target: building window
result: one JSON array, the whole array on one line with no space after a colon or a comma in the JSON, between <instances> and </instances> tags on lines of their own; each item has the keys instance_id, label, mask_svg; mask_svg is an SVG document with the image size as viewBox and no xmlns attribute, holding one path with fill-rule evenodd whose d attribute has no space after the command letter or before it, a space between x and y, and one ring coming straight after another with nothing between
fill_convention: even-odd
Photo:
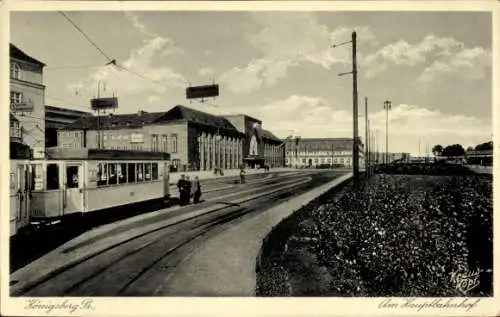
<instances>
[{"instance_id":1,"label":"building window","mask_svg":"<svg viewBox=\"0 0 500 317\"><path fill-rule=\"evenodd\" d=\"M171 152L173 153L177 153L178 149L177 148L177 134L173 134L171 137L172 141L171 139Z\"/></svg>"},{"instance_id":2,"label":"building window","mask_svg":"<svg viewBox=\"0 0 500 317\"><path fill-rule=\"evenodd\" d=\"M13 107L13 105L20 104L22 103L23 99L23 94L19 92L11 91L10 93L10 97L11 107Z\"/></svg>"},{"instance_id":3,"label":"building window","mask_svg":"<svg viewBox=\"0 0 500 317\"><path fill-rule=\"evenodd\" d=\"M161 140L161 151L164 152L168 152L167 145L167 135L162 135Z\"/></svg>"},{"instance_id":4,"label":"building window","mask_svg":"<svg viewBox=\"0 0 500 317\"><path fill-rule=\"evenodd\" d=\"M318 158L315 158L314 161L316 163L318 163Z\"/></svg>"},{"instance_id":5,"label":"building window","mask_svg":"<svg viewBox=\"0 0 500 317\"><path fill-rule=\"evenodd\" d=\"M152 135L152 151L158 151L158 135L154 134L156 135Z\"/></svg>"},{"instance_id":6,"label":"building window","mask_svg":"<svg viewBox=\"0 0 500 317\"><path fill-rule=\"evenodd\" d=\"M11 78L20 80L19 79L21 78L21 68L19 64L17 63L11 63L10 74Z\"/></svg>"}]
</instances>

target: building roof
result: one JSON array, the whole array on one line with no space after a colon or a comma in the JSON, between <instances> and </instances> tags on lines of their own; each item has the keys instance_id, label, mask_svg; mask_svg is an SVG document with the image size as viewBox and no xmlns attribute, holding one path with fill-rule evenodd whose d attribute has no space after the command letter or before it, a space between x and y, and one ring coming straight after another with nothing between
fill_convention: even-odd
<instances>
[{"instance_id":1,"label":"building roof","mask_svg":"<svg viewBox=\"0 0 500 317\"><path fill-rule=\"evenodd\" d=\"M254 117L248 116L250 115L242 114L230 114L226 115L222 115L225 117L243 117L253 120L251 121L256 121L260 123L262 123L262 121Z\"/></svg>"},{"instance_id":2,"label":"building roof","mask_svg":"<svg viewBox=\"0 0 500 317\"><path fill-rule=\"evenodd\" d=\"M233 131L237 131L230 121L224 117L211 114L180 105L177 105L168 111L162 116L158 118L157 122L176 120L183 119L189 122L221 129L229 130Z\"/></svg>"},{"instance_id":3,"label":"building roof","mask_svg":"<svg viewBox=\"0 0 500 317\"><path fill-rule=\"evenodd\" d=\"M10 57L17 58L17 59L29 62L43 66L45 66L45 64L30 56L25 53L20 49L11 43L10 44Z\"/></svg>"},{"instance_id":4,"label":"building roof","mask_svg":"<svg viewBox=\"0 0 500 317\"><path fill-rule=\"evenodd\" d=\"M84 111L71 109L67 108L45 105L45 112L48 113L54 112L55 113L61 113L73 115L78 115L82 116L87 115L93 115L93 114L90 110L88 111Z\"/></svg>"},{"instance_id":5,"label":"building roof","mask_svg":"<svg viewBox=\"0 0 500 317\"><path fill-rule=\"evenodd\" d=\"M263 129L262 130L262 137L266 139L282 142L283 141L274 135L274 134L267 130Z\"/></svg>"}]
</instances>

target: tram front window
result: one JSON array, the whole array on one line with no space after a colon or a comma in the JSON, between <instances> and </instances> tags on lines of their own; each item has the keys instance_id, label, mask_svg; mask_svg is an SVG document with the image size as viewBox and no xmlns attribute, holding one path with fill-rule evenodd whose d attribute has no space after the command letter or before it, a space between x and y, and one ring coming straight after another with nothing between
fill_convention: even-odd
<instances>
[{"instance_id":1,"label":"tram front window","mask_svg":"<svg viewBox=\"0 0 500 317\"><path fill-rule=\"evenodd\" d=\"M78 188L79 184L78 173L78 166L67 166L66 171L66 182L67 188Z\"/></svg>"}]
</instances>

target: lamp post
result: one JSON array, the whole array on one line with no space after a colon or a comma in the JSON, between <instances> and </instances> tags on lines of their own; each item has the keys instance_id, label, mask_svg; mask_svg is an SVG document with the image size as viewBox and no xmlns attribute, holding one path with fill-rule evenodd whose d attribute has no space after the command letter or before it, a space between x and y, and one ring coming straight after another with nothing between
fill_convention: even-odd
<instances>
[{"instance_id":1,"label":"lamp post","mask_svg":"<svg viewBox=\"0 0 500 317\"><path fill-rule=\"evenodd\" d=\"M384 163L387 164L389 159L388 154L388 114L392 107L391 102L392 101L387 100L385 101L384 102L384 110L386 110L386 137L385 158Z\"/></svg>"}]
</instances>

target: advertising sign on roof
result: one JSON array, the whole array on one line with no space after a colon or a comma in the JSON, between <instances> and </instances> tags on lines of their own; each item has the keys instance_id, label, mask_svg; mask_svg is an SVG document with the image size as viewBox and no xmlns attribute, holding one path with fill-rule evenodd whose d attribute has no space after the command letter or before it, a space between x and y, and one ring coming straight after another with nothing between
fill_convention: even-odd
<instances>
[{"instance_id":1,"label":"advertising sign on roof","mask_svg":"<svg viewBox=\"0 0 500 317\"><path fill-rule=\"evenodd\" d=\"M190 87L186 88L186 98L189 99L194 99L203 98L214 97L219 96L219 86L214 84L215 85L209 85Z\"/></svg>"},{"instance_id":2,"label":"advertising sign on roof","mask_svg":"<svg viewBox=\"0 0 500 317\"><path fill-rule=\"evenodd\" d=\"M109 97L105 98L99 98L91 99L91 106L92 110L97 110L114 109L118 108L118 101L117 97Z\"/></svg>"}]
</instances>

